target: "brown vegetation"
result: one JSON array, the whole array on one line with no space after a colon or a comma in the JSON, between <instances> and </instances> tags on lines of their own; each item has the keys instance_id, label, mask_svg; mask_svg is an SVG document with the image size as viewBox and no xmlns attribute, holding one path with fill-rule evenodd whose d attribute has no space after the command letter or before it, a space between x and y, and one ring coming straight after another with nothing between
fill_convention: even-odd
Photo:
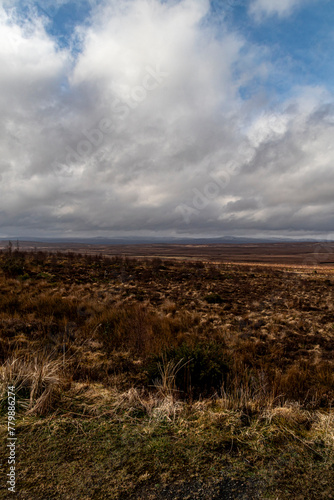
<instances>
[{"instance_id":1,"label":"brown vegetation","mask_svg":"<svg viewBox=\"0 0 334 500\"><path fill-rule=\"evenodd\" d=\"M314 274L314 269L277 268L160 260L145 260L66 253L26 252L9 248L0 254L0 344L2 407L4 412L8 383L15 385L21 412L33 415L95 416L120 414L135 417L142 415L150 420L175 422L182 414L182 421L205 412L205 424L219 428L228 418L237 419L233 425L242 442L253 442L257 433L258 444L266 439L257 426L276 426L278 443L287 435L303 442L317 453L317 443L304 440L299 433L313 432L317 439L326 439L329 444L328 432L333 436L331 411L334 395L334 335L333 282L331 271ZM236 441L227 440L222 449L233 451Z\"/></svg>"}]
</instances>

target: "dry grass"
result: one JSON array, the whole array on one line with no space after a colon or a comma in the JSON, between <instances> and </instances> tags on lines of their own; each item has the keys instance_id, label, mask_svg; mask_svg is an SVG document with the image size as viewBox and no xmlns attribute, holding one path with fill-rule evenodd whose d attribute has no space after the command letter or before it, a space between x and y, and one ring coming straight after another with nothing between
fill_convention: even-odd
<instances>
[{"instance_id":1,"label":"dry grass","mask_svg":"<svg viewBox=\"0 0 334 500\"><path fill-rule=\"evenodd\" d=\"M8 386L14 386L19 405L23 408L27 410L28 414L46 414L55 409L62 392L69 385L62 373L63 366L61 361L52 359L42 354L38 354L33 357L13 357L7 360L0 368L0 383L1 397L6 400Z\"/></svg>"},{"instance_id":2,"label":"dry grass","mask_svg":"<svg viewBox=\"0 0 334 500\"><path fill-rule=\"evenodd\" d=\"M249 270L244 266L202 265L195 263L164 262L156 259L151 263L119 258L105 259L100 257L13 252L2 256L2 262L17 260L24 268L24 279L17 275L15 279L3 275L0 291L0 354L4 362L16 353L32 352L40 348L57 359L68 360L67 376L78 379L109 382L118 378L122 387L137 380L144 382L146 365L153 356L159 357L170 348L176 349L185 344L193 348L201 342L216 342L225 346L220 352L230 369L228 380L221 390L227 405L234 407L249 405L259 408L293 400L308 407L330 407L333 400L333 369L332 346L334 330L331 320L331 279L305 272L301 276L283 271L257 268ZM180 360L167 359L159 389L175 394L176 375L173 370ZM206 301L205 297L219 297L219 301ZM120 360L120 352L129 353Z\"/></svg>"},{"instance_id":3,"label":"dry grass","mask_svg":"<svg viewBox=\"0 0 334 500\"><path fill-rule=\"evenodd\" d=\"M177 393L176 382L176 377L179 371L187 365L191 360L184 362L183 357L179 361L171 360L167 360L165 356L162 357L162 362L158 362L157 366L160 377L154 380L154 386L158 391L161 395L168 397L173 400L176 393Z\"/></svg>"},{"instance_id":4,"label":"dry grass","mask_svg":"<svg viewBox=\"0 0 334 500\"><path fill-rule=\"evenodd\" d=\"M306 269L299 276L292 270L157 260L149 261L74 255L21 252L19 256L0 254L0 384L3 412L6 407L7 385L15 385L20 415L32 419L42 415L52 419L76 419L78 429L87 424L84 435L99 431L99 422L109 422L132 443L138 456L129 465L127 456L118 459L142 478L144 473L140 464L140 446L127 434L129 429L137 429L141 439L148 439L146 467L159 477L159 472L150 465L157 455L162 464L175 443L179 443L176 460L181 471L184 463L191 470L209 475L210 463L220 471L222 456L243 471L244 458L251 470L259 471L274 491L284 483L287 493L283 498L294 497L302 486L294 486L294 473L304 465L310 478L325 478L327 491L329 472L333 464L334 428L333 413L334 385L332 280L324 271L319 276ZM112 452L123 454L122 445L131 458L131 450L124 441ZM171 469L166 466L164 474L173 482ZM281 463L276 457L280 452L284 458Z\"/></svg>"}]
</instances>

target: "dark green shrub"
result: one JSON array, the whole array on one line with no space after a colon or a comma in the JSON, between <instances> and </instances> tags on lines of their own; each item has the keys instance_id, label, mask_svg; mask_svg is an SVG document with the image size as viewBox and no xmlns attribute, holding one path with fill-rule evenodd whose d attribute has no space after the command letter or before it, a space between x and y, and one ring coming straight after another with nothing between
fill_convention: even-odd
<instances>
[{"instance_id":1,"label":"dark green shrub","mask_svg":"<svg viewBox=\"0 0 334 500\"><path fill-rule=\"evenodd\" d=\"M212 342L205 343L203 342L193 346L185 344L167 349L162 354L151 359L147 367L148 380L149 384L153 384L155 380L161 378L161 367L165 366L171 361L179 367L175 375L175 386L182 396L198 399L200 397L208 397L220 391L222 386L225 382L229 369L223 349L223 345Z\"/></svg>"},{"instance_id":2,"label":"dark green shrub","mask_svg":"<svg viewBox=\"0 0 334 500\"><path fill-rule=\"evenodd\" d=\"M211 293L204 297L204 300L209 303L212 304L220 304L224 302L223 298L218 294L216 293Z\"/></svg>"},{"instance_id":3,"label":"dark green shrub","mask_svg":"<svg viewBox=\"0 0 334 500\"><path fill-rule=\"evenodd\" d=\"M12 252L6 252L4 255L0 265L1 268L7 278L15 278L25 273L24 262L25 264L25 257L23 253L18 251Z\"/></svg>"},{"instance_id":4,"label":"dark green shrub","mask_svg":"<svg viewBox=\"0 0 334 500\"><path fill-rule=\"evenodd\" d=\"M20 276L19 275L19 279L23 280L21 281L25 281L29 279L30 279L30 275L27 273L24 274Z\"/></svg>"}]
</instances>

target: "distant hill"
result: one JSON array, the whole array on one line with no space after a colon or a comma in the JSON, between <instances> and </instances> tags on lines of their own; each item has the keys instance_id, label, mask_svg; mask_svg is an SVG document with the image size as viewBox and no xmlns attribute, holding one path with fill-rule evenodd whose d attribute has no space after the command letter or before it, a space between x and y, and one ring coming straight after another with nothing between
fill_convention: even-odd
<instances>
[{"instance_id":1,"label":"distant hill","mask_svg":"<svg viewBox=\"0 0 334 500\"><path fill-rule=\"evenodd\" d=\"M103 245L121 245L144 244L203 244L241 244L280 243L289 242L287 243L309 242L324 241L308 238L301 239L285 238L258 238L238 237L228 236L212 238L196 238L191 237L187 238L183 237L178 238L174 237L131 237L115 238L95 237L87 238L83 237L73 238L56 238L42 237L14 237L0 238L1 243L11 241L15 244L18 241L42 243L67 243L80 244Z\"/></svg>"}]
</instances>

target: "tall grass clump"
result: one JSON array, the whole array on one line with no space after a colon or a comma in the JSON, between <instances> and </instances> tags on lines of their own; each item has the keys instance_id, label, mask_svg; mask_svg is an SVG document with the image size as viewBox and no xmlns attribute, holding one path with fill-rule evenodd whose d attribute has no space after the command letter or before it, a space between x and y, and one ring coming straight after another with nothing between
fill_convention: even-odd
<instances>
[{"instance_id":1,"label":"tall grass clump","mask_svg":"<svg viewBox=\"0 0 334 500\"><path fill-rule=\"evenodd\" d=\"M105 351L109 354L116 350L129 350L135 355L140 356L144 358L150 355L160 352L164 347L173 343L178 333L188 326L181 323L174 319L156 313L152 311L145 305L131 304L133 305L124 305L120 308L115 307L104 311L97 319L98 325L97 334L99 339L102 343Z\"/></svg>"},{"instance_id":2,"label":"tall grass clump","mask_svg":"<svg viewBox=\"0 0 334 500\"><path fill-rule=\"evenodd\" d=\"M7 396L9 386L14 386L16 399L18 403L18 407L26 410L30 413L39 414L43 415L54 409L55 405L59 400L62 392L68 384L66 382L62 372L62 362L59 360L54 360L40 353L32 357L13 357L7 360L0 368L0 388L1 406L3 410L6 406Z\"/></svg>"}]
</instances>

